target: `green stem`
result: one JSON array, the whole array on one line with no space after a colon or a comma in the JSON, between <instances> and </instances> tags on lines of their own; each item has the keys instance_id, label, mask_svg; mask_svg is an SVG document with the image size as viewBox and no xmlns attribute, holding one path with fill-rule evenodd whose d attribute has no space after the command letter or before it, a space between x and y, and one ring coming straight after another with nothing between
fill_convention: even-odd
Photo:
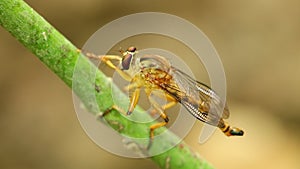
<instances>
[{"instance_id":1,"label":"green stem","mask_svg":"<svg viewBox=\"0 0 300 169\"><path fill-rule=\"evenodd\" d=\"M46 66L63 80L69 87L73 86L73 90L90 112L94 113L105 110L113 104L111 87L116 88L107 77L85 58L82 54L78 52L77 48L29 6L23 0L0 0L0 24L27 48L39 58ZM200 168L207 169L212 168L208 163L196 155L184 142L180 142L177 146L161 154L152 157L150 158L162 168L176 169L193 168ZM137 124L124 118L119 113L113 112L105 116L105 120L115 129L117 124L122 125L122 129L118 131L125 135L135 138L147 138L149 134L149 127L152 123ZM172 145L177 137L173 134L169 133L167 137L156 139L150 150L158 148L165 145ZM138 113L145 118L149 117L140 108L133 113ZM90 90L94 91L91 93L95 98L97 106L92 105L91 95ZM123 105L127 103L121 99L127 97L123 94L120 94L120 104ZM75 66L79 70L77 78L73 79ZM86 73L89 72L95 72L93 77Z\"/></svg>"}]
</instances>

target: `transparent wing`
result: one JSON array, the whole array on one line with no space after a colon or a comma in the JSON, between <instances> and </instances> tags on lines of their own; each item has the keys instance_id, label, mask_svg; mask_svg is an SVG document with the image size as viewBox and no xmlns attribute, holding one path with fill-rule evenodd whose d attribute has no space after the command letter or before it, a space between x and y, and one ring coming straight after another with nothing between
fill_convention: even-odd
<instances>
[{"instance_id":1,"label":"transparent wing","mask_svg":"<svg viewBox=\"0 0 300 169\"><path fill-rule=\"evenodd\" d=\"M181 103L190 113L198 119L202 121L216 126L218 123L221 117L225 119L229 117L229 112L228 108L226 104L223 110L221 110L223 104L220 98L215 91L206 85L200 82L195 80L185 73L173 67L171 67L169 74L173 76L173 80L171 83L167 83L163 84L162 88L177 99L177 101Z\"/></svg>"}]
</instances>

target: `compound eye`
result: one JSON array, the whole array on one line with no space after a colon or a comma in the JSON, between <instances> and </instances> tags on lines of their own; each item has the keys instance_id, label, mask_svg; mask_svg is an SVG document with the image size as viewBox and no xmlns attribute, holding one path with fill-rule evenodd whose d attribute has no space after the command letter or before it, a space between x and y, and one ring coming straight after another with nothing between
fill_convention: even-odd
<instances>
[{"instance_id":1,"label":"compound eye","mask_svg":"<svg viewBox=\"0 0 300 169\"><path fill-rule=\"evenodd\" d=\"M130 47L126 50L129 52L135 52L136 51L136 47L132 46L133 47Z\"/></svg>"},{"instance_id":2,"label":"compound eye","mask_svg":"<svg viewBox=\"0 0 300 169\"><path fill-rule=\"evenodd\" d=\"M123 57L122 62L122 66L123 70L128 70L130 66L132 58L132 54L127 54Z\"/></svg>"}]
</instances>

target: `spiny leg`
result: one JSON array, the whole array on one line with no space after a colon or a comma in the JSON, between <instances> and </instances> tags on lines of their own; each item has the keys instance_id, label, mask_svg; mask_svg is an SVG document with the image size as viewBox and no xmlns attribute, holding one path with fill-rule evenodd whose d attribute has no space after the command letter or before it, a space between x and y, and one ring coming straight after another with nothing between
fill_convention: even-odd
<instances>
[{"instance_id":1,"label":"spiny leg","mask_svg":"<svg viewBox=\"0 0 300 169\"><path fill-rule=\"evenodd\" d=\"M128 88L129 97L130 101L129 106L127 113L127 115L130 115L134 110L137 104L139 99L140 93L141 84L140 83L139 84L140 80L138 76L134 77L133 77L130 83L127 88Z\"/></svg>"},{"instance_id":2,"label":"spiny leg","mask_svg":"<svg viewBox=\"0 0 300 169\"><path fill-rule=\"evenodd\" d=\"M160 90L145 89L145 91L149 98L149 96L157 96L161 98L165 99L169 101L176 101L176 99L170 95Z\"/></svg>"},{"instance_id":3,"label":"spiny leg","mask_svg":"<svg viewBox=\"0 0 300 169\"><path fill-rule=\"evenodd\" d=\"M113 110L115 110L123 114L125 114L125 111L116 105L112 105L112 106L106 109L103 113L98 116L98 117L102 119L102 118L108 114Z\"/></svg>"},{"instance_id":4,"label":"spiny leg","mask_svg":"<svg viewBox=\"0 0 300 169\"><path fill-rule=\"evenodd\" d=\"M115 55L95 55L94 53L84 52L86 56L90 58L99 60L104 61L104 63L110 67L110 68L114 69L126 80L130 81L132 78L127 74L114 65L111 61L111 60L115 60L119 61L119 64L122 60L122 57ZM117 111L122 113L125 114L123 110L117 106L115 105L112 106L104 111L99 117L102 118L113 110L117 110ZM78 51L78 52L82 52L79 48Z\"/></svg>"},{"instance_id":5,"label":"spiny leg","mask_svg":"<svg viewBox=\"0 0 300 169\"><path fill-rule=\"evenodd\" d=\"M140 94L140 88L135 88L133 92L131 93L130 94L130 102L129 107L127 113L127 115L130 115L132 113L136 106L138 102Z\"/></svg>"},{"instance_id":6,"label":"spiny leg","mask_svg":"<svg viewBox=\"0 0 300 169\"><path fill-rule=\"evenodd\" d=\"M232 127L226 122L222 119L220 119L218 126L223 133L227 136L242 136L244 133L244 131L236 127Z\"/></svg>"},{"instance_id":7,"label":"spiny leg","mask_svg":"<svg viewBox=\"0 0 300 169\"><path fill-rule=\"evenodd\" d=\"M162 122L157 123L150 126L149 141L147 148L148 149L150 149L151 146L154 138L154 130L161 127L166 125L169 121L169 120L168 116L164 113L162 109L157 106L159 105L154 104L156 105L153 105L158 112L160 113L160 117L163 118L164 121Z\"/></svg>"},{"instance_id":8,"label":"spiny leg","mask_svg":"<svg viewBox=\"0 0 300 169\"><path fill-rule=\"evenodd\" d=\"M167 118L167 116L164 111L165 110L170 108L176 105L177 101L171 96L167 94L163 93L160 91L148 89L145 89L145 91L151 104L154 108L154 111L159 113L160 115L163 119ZM162 106L161 106L153 99L153 95L157 96L161 98L166 98L167 101L171 101L170 102Z\"/></svg>"},{"instance_id":9,"label":"spiny leg","mask_svg":"<svg viewBox=\"0 0 300 169\"><path fill-rule=\"evenodd\" d=\"M176 101L172 101L165 104L166 105L161 106L161 109L165 111L166 110L176 105L178 103ZM154 115L158 113L157 109L153 108L155 109L153 109L150 111L150 115L154 116Z\"/></svg>"},{"instance_id":10,"label":"spiny leg","mask_svg":"<svg viewBox=\"0 0 300 169\"><path fill-rule=\"evenodd\" d=\"M161 127L166 125L167 124L169 120L167 116L165 114L164 122L157 123L150 126L150 135L149 142L147 147L148 151L152 145L153 140L154 136L154 130Z\"/></svg>"},{"instance_id":11,"label":"spiny leg","mask_svg":"<svg viewBox=\"0 0 300 169\"><path fill-rule=\"evenodd\" d=\"M162 109L165 110L170 108L176 105L177 103L177 101L172 101L162 106Z\"/></svg>"},{"instance_id":12,"label":"spiny leg","mask_svg":"<svg viewBox=\"0 0 300 169\"><path fill-rule=\"evenodd\" d=\"M169 120L168 116L164 113L163 109L159 105L153 98L149 97L149 100L154 107L158 112L159 113L161 118L165 121L157 123L150 126L149 141L147 148L148 149L150 149L151 146L153 141L154 135L154 130L161 127L166 125L169 121ZM172 103L167 106L167 107L172 106L173 106L173 103ZM148 93L148 91L145 92Z\"/></svg>"},{"instance_id":13,"label":"spiny leg","mask_svg":"<svg viewBox=\"0 0 300 169\"><path fill-rule=\"evenodd\" d=\"M128 74L124 72L119 68L112 63L111 60L117 60L119 63L120 64L122 60L122 57L115 55L107 55L99 56L92 53L86 53L86 56L93 59L98 59L102 61L111 68L115 70L119 73L121 77L128 81L130 81L132 78Z\"/></svg>"},{"instance_id":14,"label":"spiny leg","mask_svg":"<svg viewBox=\"0 0 300 169\"><path fill-rule=\"evenodd\" d=\"M145 90L147 95L148 95L150 102L152 101L153 103L154 99L152 97L150 101L150 97L155 96L157 96L161 98L165 99L169 102L162 106L161 107L161 108L164 112L165 110L170 108L176 105L177 104L177 100L168 94L166 93L164 93L160 91L155 90L149 91L150 90ZM157 109L154 109L149 113L153 114L157 113ZM157 105L159 105L156 102L154 103Z\"/></svg>"},{"instance_id":15,"label":"spiny leg","mask_svg":"<svg viewBox=\"0 0 300 169\"><path fill-rule=\"evenodd\" d=\"M118 105L113 105L104 111L99 117L102 118L106 115L110 113L112 110L116 110L121 113L123 114L130 115L133 111L135 107L137 104L139 98L140 92L140 88L136 88L133 93L130 97L130 103L128 111L125 114L125 111L117 106Z\"/></svg>"}]
</instances>

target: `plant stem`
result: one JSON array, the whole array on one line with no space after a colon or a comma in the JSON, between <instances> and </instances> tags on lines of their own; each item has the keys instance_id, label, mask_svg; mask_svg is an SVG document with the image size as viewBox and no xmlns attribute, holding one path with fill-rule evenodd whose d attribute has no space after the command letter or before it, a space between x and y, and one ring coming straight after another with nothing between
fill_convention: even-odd
<instances>
[{"instance_id":1,"label":"plant stem","mask_svg":"<svg viewBox=\"0 0 300 169\"><path fill-rule=\"evenodd\" d=\"M69 87L73 86L73 90L83 103L88 110L93 113L98 113L98 107L100 111L104 111L113 104L111 89L111 87L116 88L115 85L84 56L79 52L76 47L54 28L43 18L22 0L0 0L0 24L27 48L39 58L45 65L65 82ZM200 168L207 169L212 168L208 163L199 157L183 142L182 142L173 148L159 155L150 158L162 168L176 169L193 168ZM113 112L104 117L106 121L115 121L118 123L123 125L123 129L119 132L134 138L139 137L148 137L149 133L149 126L154 123L136 124L133 122L128 120L115 112ZM173 133L168 136L161 139L154 140L156 145L170 145L174 144L173 138L176 138ZM97 104L96 108L91 106L90 93L85 92L92 89L96 99ZM79 78L73 79L73 77L75 66L80 67ZM85 73L91 72L91 69L95 74L93 78ZM140 109L138 109L137 113L145 114L145 118L148 118L144 112ZM119 98L125 98L125 94L120 94ZM77 62L79 58L81 61ZM119 104L126 104L125 102Z\"/></svg>"}]
</instances>

